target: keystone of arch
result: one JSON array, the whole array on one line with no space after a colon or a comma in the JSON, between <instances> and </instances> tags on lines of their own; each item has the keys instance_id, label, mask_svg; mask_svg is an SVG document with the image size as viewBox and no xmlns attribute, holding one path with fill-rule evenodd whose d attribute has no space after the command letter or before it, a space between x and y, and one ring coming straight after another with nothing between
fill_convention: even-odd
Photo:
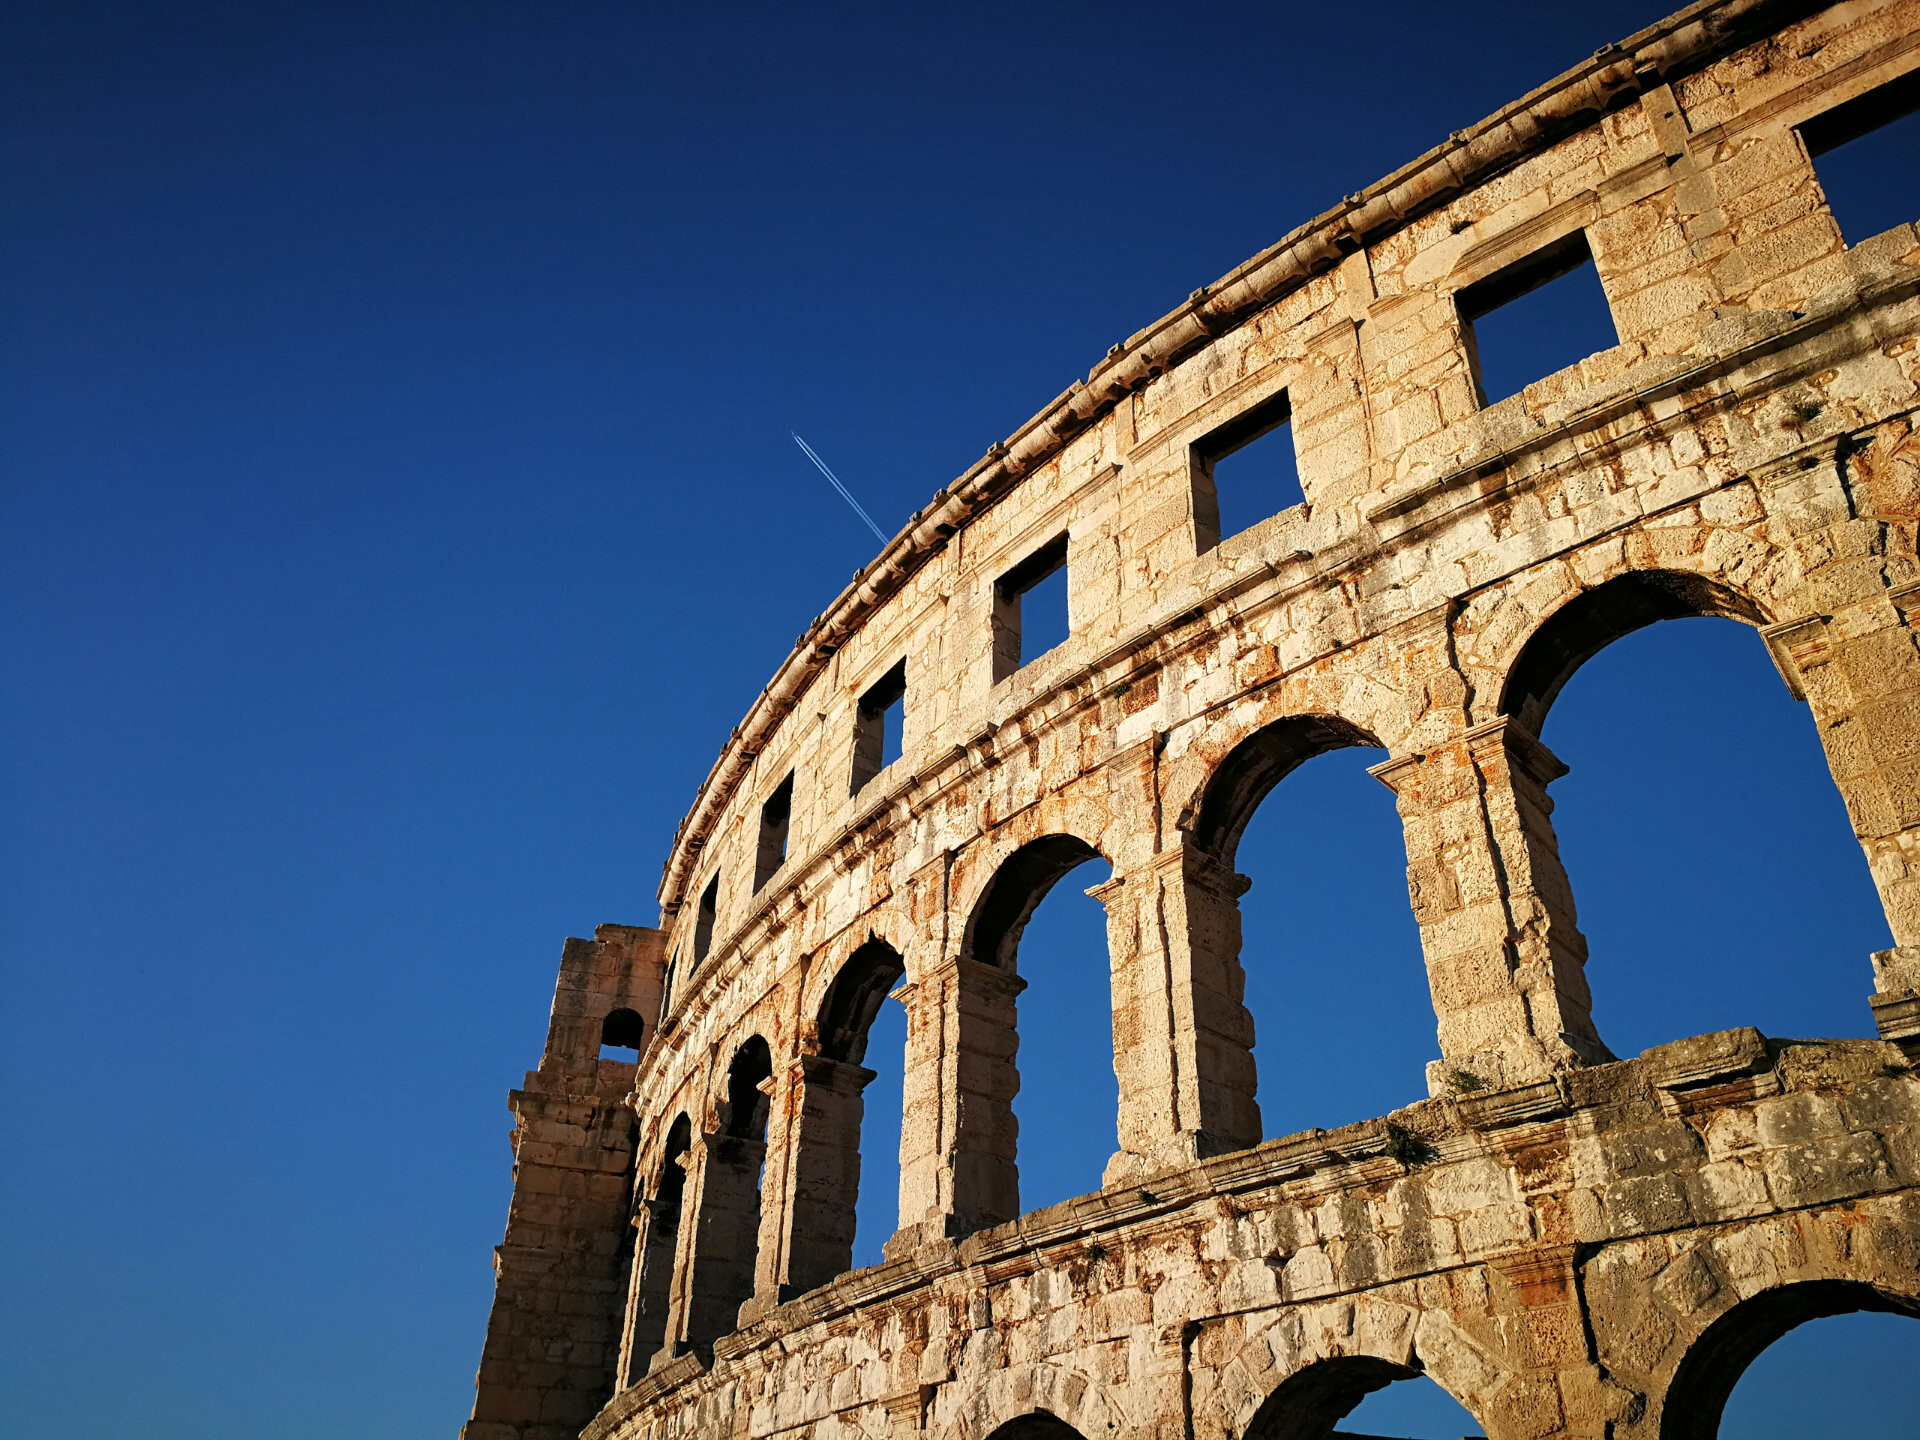
<instances>
[{"instance_id":1,"label":"keystone of arch","mask_svg":"<svg viewBox=\"0 0 1920 1440\"><path fill-rule=\"evenodd\" d=\"M1487 1415L1490 1400L1509 1378L1504 1368L1440 1313L1378 1298L1331 1301L1290 1310L1248 1336L1219 1372L1212 1394L1195 1407L1195 1440L1244 1440L1262 1407L1285 1382L1311 1366L1332 1360L1366 1356L1424 1372L1479 1417Z\"/></svg>"},{"instance_id":2,"label":"keystone of arch","mask_svg":"<svg viewBox=\"0 0 1920 1440\"><path fill-rule=\"evenodd\" d=\"M933 1432L932 1440L987 1440L1002 1424L1043 1410L1071 1427L1087 1440L1119 1440L1132 1431L1124 1413L1090 1376L1078 1370L1049 1363L1012 1366L995 1372L955 1404L946 1423Z\"/></svg>"}]
</instances>

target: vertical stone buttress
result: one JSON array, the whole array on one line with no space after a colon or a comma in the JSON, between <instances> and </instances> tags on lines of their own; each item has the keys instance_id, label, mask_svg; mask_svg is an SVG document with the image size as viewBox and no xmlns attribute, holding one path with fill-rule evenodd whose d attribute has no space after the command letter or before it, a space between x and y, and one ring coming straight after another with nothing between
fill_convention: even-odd
<instances>
[{"instance_id":1,"label":"vertical stone buttress","mask_svg":"<svg viewBox=\"0 0 1920 1440\"><path fill-rule=\"evenodd\" d=\"M954 954L926 976L895 991L909 1010L909 1040L905 1086L907 1103L903 1126L900 1228L884 1249L890 1259L909 1252L925 1240L960 1237L1014 1218L1020 1213L1016 1156L1018 1124L1011 1105L1019 1085L1014 1004L1025 983L1009 971Z\"/></svg>"},{"instance_id":2,"label":"vertical stone buttress","mask_svg":"<svg viewBox=\"0 0 1920 1440\"><path fill-rule=\"evenodd\" d=\"M1443 1094L1456 1070L1482 1085L1505 1086L1537 1079L1554 1070L1611 1058L1592 1027L1585 974L1586 944L1577 927L1571 890L1558 850L1546 787L1567 768L1517 722L1503 716L1417 754L1395 757L1369 770L1395 793L1406 839L1410 900L1421 935L1443 1058L1430 1067L1430 1089Z\"/></svg>"},{"instance_id":3,"label":"vertical stone buttress","mask_svg":"<svg viewBox=\"0 0 1920 1440\"><path fill-rule=\"evenodd\" d=\"M471 1417L461 1434L467 1440L571 1440L613 1393L627 1297L632 1248L633 1116L625 1104L636 1065L599 1058L602 1022L614 1009L631 1009L641 1017L649 1040L657 1020L663 953L659 930L603 924L592 940L566 941L542 1060L509 1099L513 1117L514 1184L504 1242L495 1251L496 1284Z\"/></svg>"}]
</instances>

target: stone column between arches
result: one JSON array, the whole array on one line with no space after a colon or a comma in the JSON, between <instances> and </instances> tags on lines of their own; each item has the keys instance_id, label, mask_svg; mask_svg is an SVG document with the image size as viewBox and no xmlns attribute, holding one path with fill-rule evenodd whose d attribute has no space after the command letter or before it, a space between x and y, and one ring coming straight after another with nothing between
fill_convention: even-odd
<instances>
[{"instance_id":1,"label":"stone column between arches","mask_svg":"<svg viewBox=\"0 0 1920 1440\"><path fill-rule=\"evenodd\" d=\"M856 1063L815 1055L801 1055L790 1066L788 1085L794 1115L787 1132L784 1202L763 1229L763 1260L755 1300L777 1303L815 1289L851 1268L861 1170L860 1142L864 1110L863 1092L877 1073ZM777 1228L781 1244L769 1244L764 1231Z\"/></svg>"},{"instance_id":2,"label":"stone column between arches","mask_svg":"<svg viewBox=\"0 0 1920 1440\"><path fill-rule=\"evenodd\" d=\"M1443 1058L1429 1065L1429 1092L1440 1095L1459 1085L1506 1086L1537 1080L1559 1069L1613 1059L1594 1029L1584 968L1587 952L1551 821L1548 785L1568 769L1516 721L1504 717L1469 729L1452 741L1370 767L1370 773L1394 792L1406 839L1409 897L1420 931Z\"/></svg>"},{"instance_id":3,"label":"stone column between arches","mask_svg":"<svg viewBox=\"0 0 1920 1440\"><path fill-rule=\"evenodd\" d=\"M883 1248L887 1259L897 1259L929 1241L957 1238L1018 1217L1017 1124L1011 1104L1018 1089L1016 999L1026 984L1010 971L952 955L919 980L906 983L892 993L907 1009L909 1034L903 1081L899 1229Z\"/></svg>"},{"instance_id":4,"label":"stone column between arches","mask_svg":"<svg viewBox=\"0 0 1920 1440\"><path fill-rule=\"evenodd\" d=\"M1253 1022L1245 1006L1238 901L1250 884L1185 837L1132 873L1086 891L1106 906L1112 987L1114 1063L1119 1087L1118 1150L1105 1169L1105 1186L1135 1183L1147 1175L1257 1144L1262 1137L1252 1054Z\"/></svg>"}]
</instances>

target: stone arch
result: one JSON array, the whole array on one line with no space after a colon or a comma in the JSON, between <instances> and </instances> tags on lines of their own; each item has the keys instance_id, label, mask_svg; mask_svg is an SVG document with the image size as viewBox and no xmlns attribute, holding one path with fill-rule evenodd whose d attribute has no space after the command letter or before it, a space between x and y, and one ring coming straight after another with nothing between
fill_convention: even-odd
<instances>
[{"instance_id":1,"label":"stone arch","mask_svg":"<svg viewBox=\"0 0 1920 1440\"><path fill-rule=\"evenodd\" d=\"M1690 572L1671 570L1634 570L1581 591L1557 607L1532 629L1503 673L1498 710L1537 737L1556 696L1582 665L1620 638L1663 620L1704 617L1730 618L1758 628L1768 622L1758 603L1721 581Z\"/></svg>"},{"instance_id":2,"label":"stone arch","mask_svg":"<svg viewBox=\"0 0 1920 1440\"><path fill-rule=\"evenodd\" d=\"M1022 934L1038 905L1066 874L1088 862L1106 858L1095 845L1063 829L1031 837L998 854L966 913L959 950L948 973L950 1026L943 1028L942 1042L958 1060L949 1070L957 1079L957 1093L950 1096L954 1121L950 1155L952 1223L962 1234L1010 1221L1022 1211L1017 1157L1019 1124L1012 1103L1019 1092L1017 998L1026 985L1017 972L1017 952Z\"/></svg>"},{"instance_id":3,"label":"stone arch","mask_svg":"<svg viewBox=\"0 0 1920 1440\"><path fill-rule=\"evenodd\" d=\"M1385 749L1382 741L1364 727L1334 714L1304 713L1269 722L1239 742L1212 770L1201 793L1191 821L1192 838L1202 850L1230 871L1240 838L1255 811L1279 782L1305 762L1338 749L1356 746Z\"/></svg>"},{"instance_id":4,"label":"stone arch","mask_svg":"<svg viewBox=\"0 0 1920 1440\"><path fill-rule=\"evenodd\" d=\"M1247 1337L1221 1369L1214 1390L1195 1407L1195 1440L1321 1440L1367 1393L1401 1379L1427 1375L1475 1415L1484 1417L1507 1376L1500 1366L1443 1315L1382 1298L1324 1302L1289 1311Z\"/></svg>"},{"instance_id":5,"label":"stone arch","mask_svg":"<svg viewBox=\"0 0 1920 1440\"><path fill-rule=\"evenodd\" d=\"M793 1131L784 1293L803 1293L826 1283L851 1268L861 1171L861 1134L865 1108L863 1094L876 1072L863 1066L868 1031L891 990L904 974L904 960L892 946L872 934L839 966L820 1000L815 1024L819 1052L802 1055L797 1062L798 1101Z\"/></svg>"},{"instance_id":6,"label":"stone arch","mask_svg":"<svg viewBox=\"0 0 1920 1440\"><path fill-rule=\"evenodd\" d=\"M864 1057L867 1033L885 998L905 974L905 962L897 948L870 931L867 938L835 969L824 990L815 1013L819 1053L828 1058L858 1065Z\"/></svg>"},{"instance_id":7,"label":"stone arch","mask_svg":"<svg viewBox=\"0 0 1920 1440\"><path fill-rule=\"evenodd\" d=\"M1824 1279L1775 1286L1743 1299L1718 1315L1693 1340L1682 1355L1662 1398L1658 1440L1716 1440L1724 1408L1737 1382L1761 1353L1791 1330L1809 1321L1864 1311L1906 1315L1920 1321L1920 1294L1901 1293L1885 1285L1860 1280Z\"/></svg>"},{"instance_id":8,"label":"stone arch","mask_svg":"<svg viewBox=\"0 0 1920 1440\"><path fill-rule=\"evenodd\" d=\"M1243 929L1242 899L1254 882L1234 869L1239 843L1255 813L1287 775L1319 756L1350 747L1386 748L1374 732L1350 719L1332 713L1307 711L1272 719L1238 739L1211 767L1179 817L1183 835L1179 911L1193 986L1206 1002L1193 1005L1197 1021L1206 1031L1199 1058L1204 1067L1206 1127L1221 1149L1257 1144L1265 1134L1253 1047L1258 1027L1246 1004L1246 972L1242 965ZM1424 995L1416 979L1414 994ZM1397 891L1399 870L1392 873Z\"/></svg>"},{"instance_id":9,"label":"stone arch","mask_svg":"<svg viewBox=\"0 0 1920 1440\"><path fill-rule=\"evenodd\" d=\"M737 1044L722 1083L714 1086L713 1125L698 1138L704 1143L697 1222L690 1255L691 1267L686 1297L686 1340L696 1352L708 1353L713 1341L737 1328L739 1311L753 1296L758 1260L762 1170L766 1157L773 1074L771 1047L755 1032Z\"/></svg>"},{"instance_id":10,"label":"stone arch","mask_svg":"<svg viewBox=\"0 0 1920 1440\"><path fill-rule=\"evenodd\" d=\"M1097 847L1071 833L1060 832L1027 841L996 865L969 913L961 948L965 958L1017 974L1015 960L1019 939L1036 908L1062 877L1086 862L1104 858Z\"/></svg>"},{"instance_id":11,"label":"stone arch","mask_svg":"<svg viewBox=\"0 0 1920 1440\"><path fill-rule=\"evenodd\" d=\"M682 1110L668 1126L655 1164L645 1172L636 1223L640 1225L639 1254L630 1289L623 1385L637 1383L666 1340L687 1173L683 1162L692 1149L692 1119Z\"/></svg>"},{"instance_id":12,"label":"stone arch","mask_svg":"<svg viewBox=\"0 0 1920 1440\"><path fill-rule=\"evenodd\" d=\"M994 1373L951 1406L946 1423L937 1430L936 1440L987 1440L1019 1422L1043 1416L1089 1440L1120 1440L1132 1429L1121 1407L1085 1372L1058 1365L1041 1363L1007 1367ZM1020 1440L1043 1440L1046 1434L1064 1440L1060 1432L1044 1422L1026 1427Z\"/></svg>"}]
</instances>

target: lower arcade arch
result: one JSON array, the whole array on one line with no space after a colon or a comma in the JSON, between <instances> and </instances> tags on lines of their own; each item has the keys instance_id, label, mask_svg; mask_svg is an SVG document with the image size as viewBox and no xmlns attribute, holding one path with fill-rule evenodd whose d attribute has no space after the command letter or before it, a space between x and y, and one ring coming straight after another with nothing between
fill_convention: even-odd
<instances>
[{"instance_id":1,"label":"lower arcade arch","mask_svg":"<svg viewBox=\"0 0 1920 1440\"><path fill-rule=\"evenodd\" d=\"M786 1294L798 1294L821 1286L851 1267L863 1170L861 1139L865 1109L864 1092L877 1073L864 1065L870 1035L890 992L904 974L904 962L890 944L872 936L845 961L824 994L817 1017L819 1053L801 1057L797 1131L794 1146ZM888 1166L872 1166L885 1178Z\"/></svg>"},{"instance_id":2,"label":"lower arcade arch","mask_svg":"<svg viewBox=\"0 0 1920 1440\"><path fill-rule=\"evenodd\" d=\"M1661 1410L1659 1440L1718 1440L1729 1400L1741 1380L1772 1345L1799 1327L1835 1317L1865 1312L1899 1317L1911 1330L1910 1355L1920 1357L1920 1296L1900 1295L1860 1281L1805 1281L1768 1290L1739 1303L1711 1323L1689 1347L1669 1384ZM1883 1376L1887 1401L1885 1412L1899 1426L1912 1421L1911 1367Z\"/></svg>"},{"instance_id":3,"label":"lower arcade arch","mask_svg":"<svg viewBox=\"0 0 1920 1440\"><path fill-rule=\"evenodd\" d=\"M1044 938L1046 958L1019 959L1036 913L1065 877L1106 860L1092 844L1063 832L1028 841L1001 861L974 906L964 935L958 1043L960 1053L954 1208L963 1231L1004 1223L1030 1208L1101 1188L1101 1170L1113 1151L1117 1124L1117 1088L1114 1082L1112 986L1104 920L1086 901L1071 915L1057 899L1033 933ZM1024 1089L1019 1057L1022 1028L1046 1041L1028 1052L1039 1059L1039 1083L1026 1087L1027 1102L1015 1107ZM1022 1120L1027 1120L1028 1153L1046 1157L1046 1170L1021 1182L1020 1163ZM1092 1112L1097 1105L1107 1113L1106 1125L1097 1127Z\"/></svg>"},{"instance_id":4,"label":"lower arcade arch","mask_svg":"<svg viewBox=\"0 0 1920 1440\"><path fill-rule=\"evenodd\" d=\"M1407 1436L1411 1440L1453 1440L1482 1433L1473 1415L1414 1364L1403 1364L1377 1356L1357 1355L1325 1359L1308 1365L1281 1383L1262 1405L1247 1428L1243 1440L1338 1440L1342 1437ZM1415 1403L1389 1411L1378 1403L1403 1386Z\"/></svg>"},{"instance_id":5,"label":"lower arcade arch","mask_svg":"<svg viewBox=\"0 0 1920 1440\"><path fill-rule=\"evenodd\" d=\"M1007 1420L991 1432L987 1440L1085 1440L1078 1430L1048 1411L1041 1409Z\"/></svg>"}]
</instances>

